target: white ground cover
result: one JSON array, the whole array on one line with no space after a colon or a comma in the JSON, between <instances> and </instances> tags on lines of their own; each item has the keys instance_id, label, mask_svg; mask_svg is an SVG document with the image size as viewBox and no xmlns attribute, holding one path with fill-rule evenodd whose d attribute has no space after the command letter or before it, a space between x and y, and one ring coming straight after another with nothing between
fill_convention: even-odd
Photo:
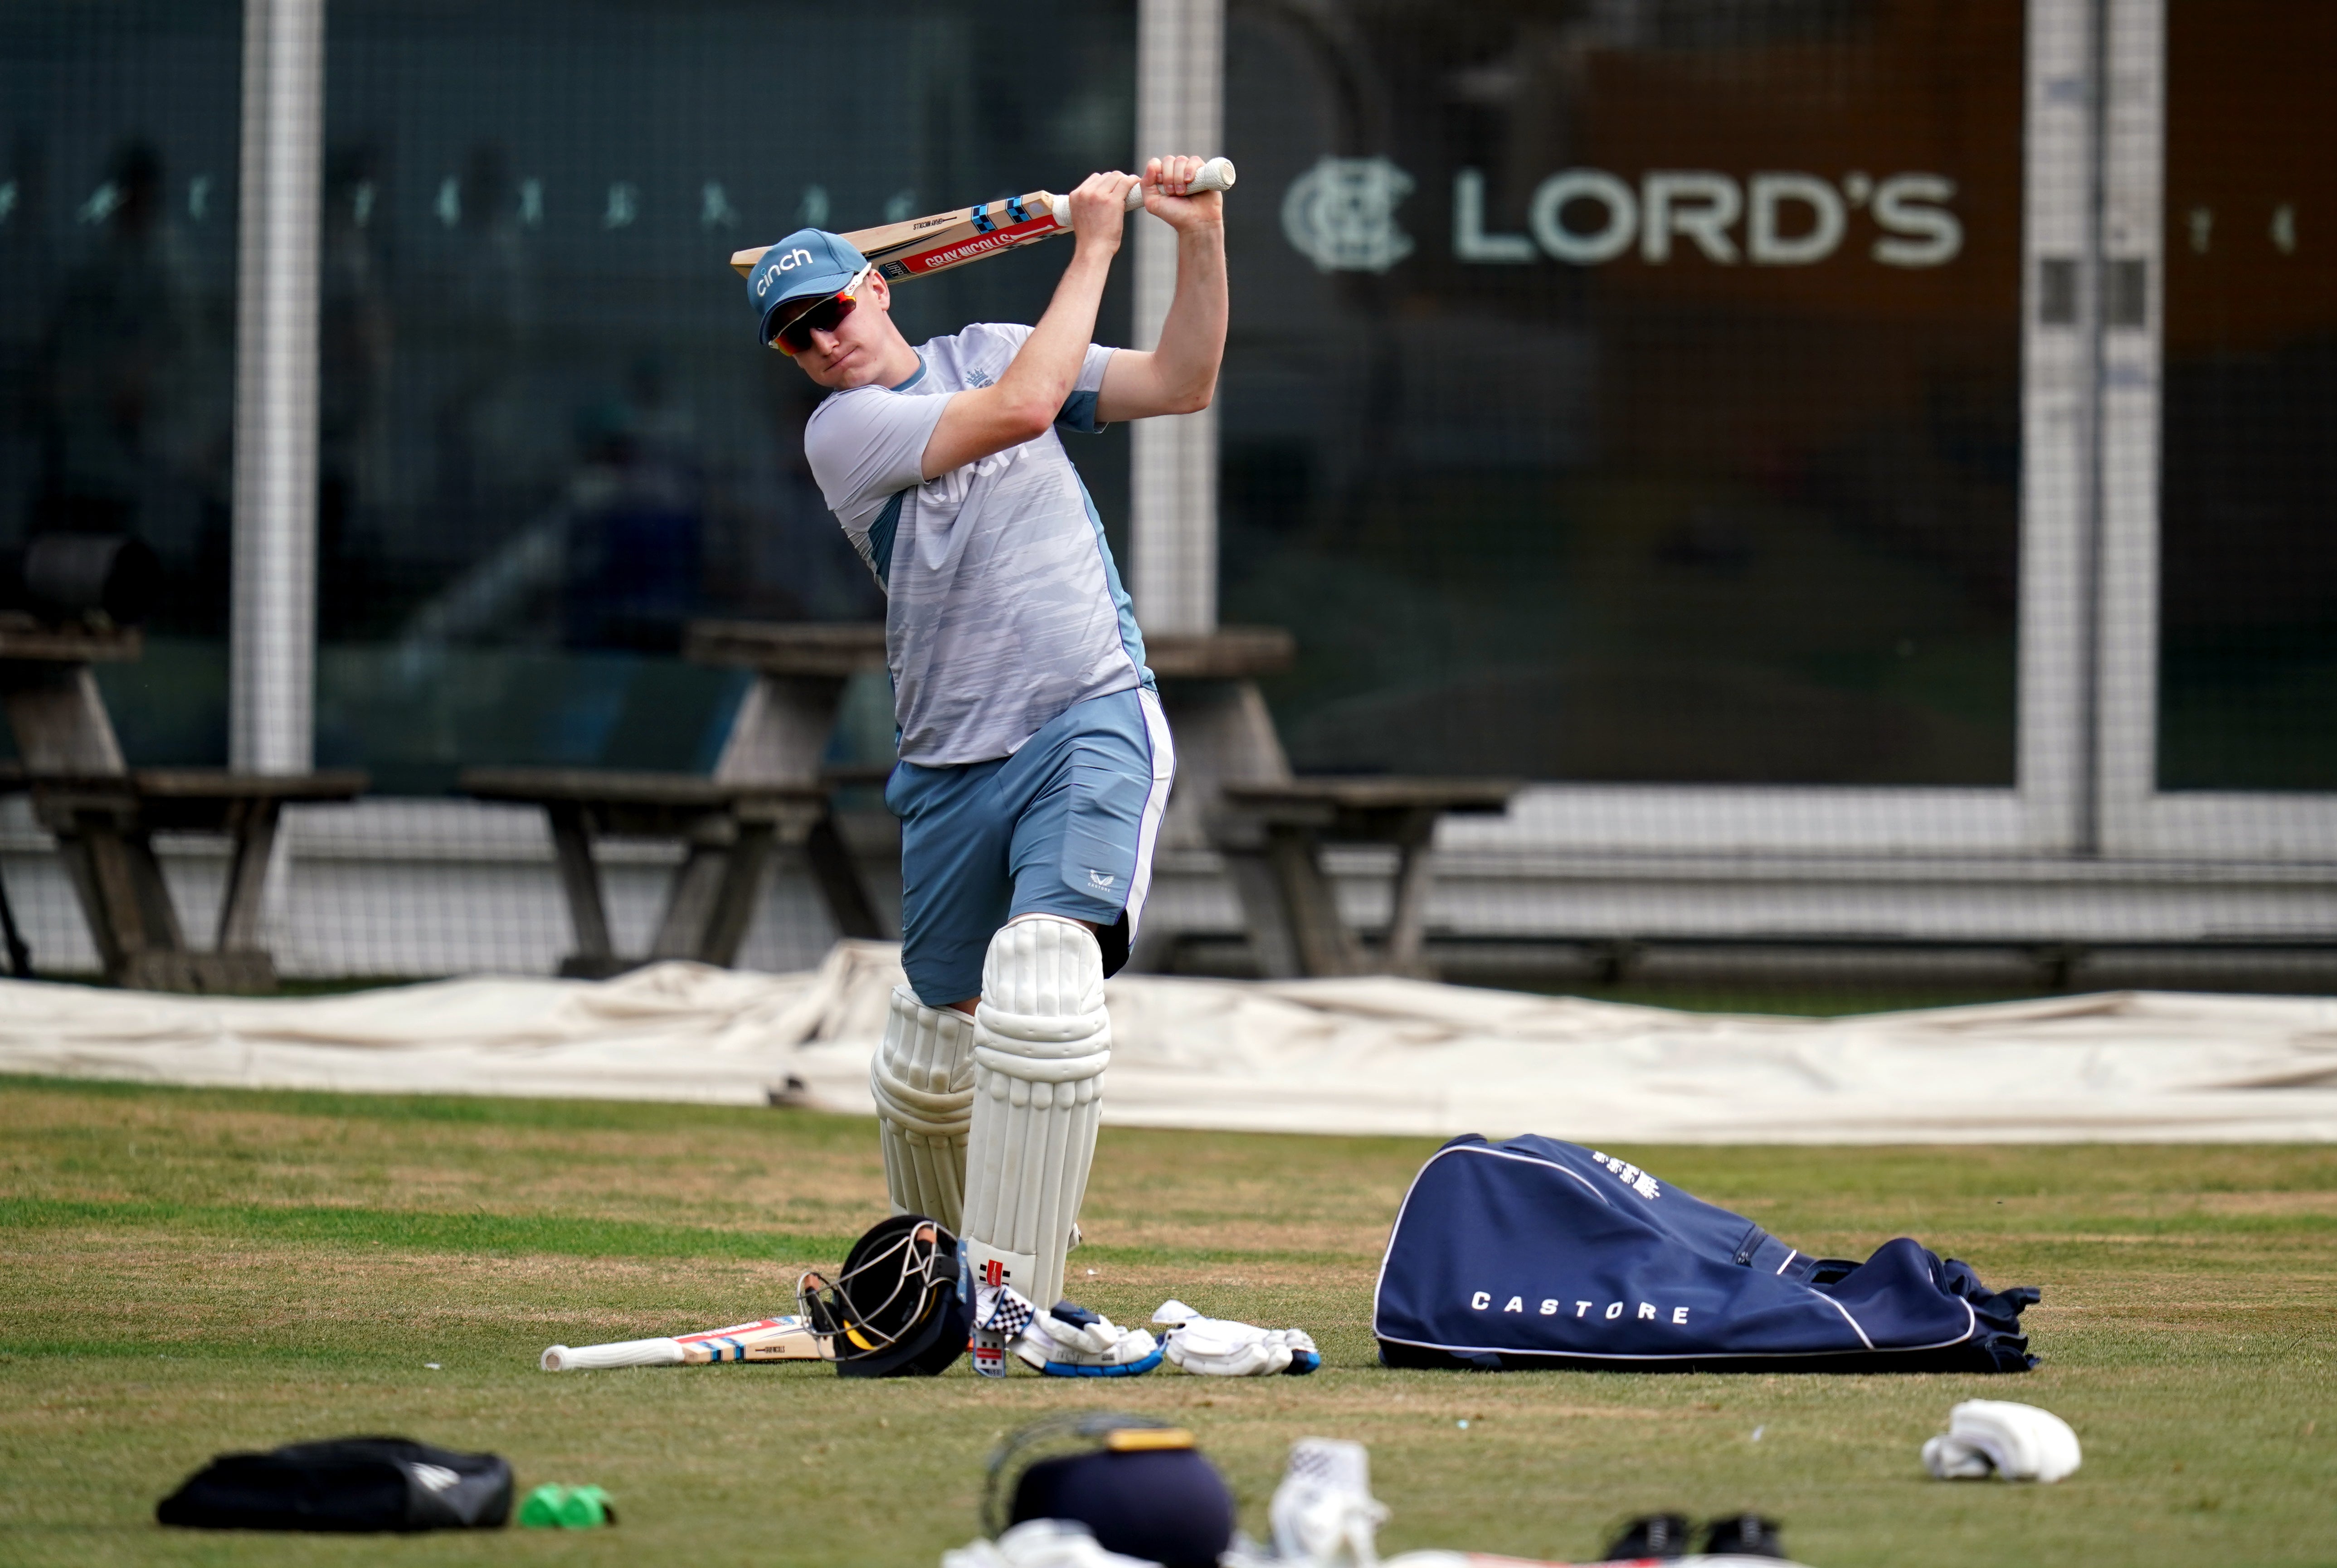
<instances>
[{"instance_id":1,"label":"white ground cover","mask_svg":"<svg viewBox=\"0 0 2337 1568\"><path fill-rule=\"evenodd\" d=\"M2128 1141L2317 1141L2337 1139L2337 999L2127 992L1822 1019L1697 1013L1384 979L1253 983L1133 975L1110 983L1114 1052L1105 1082L1105 1120L1117 1125L1355 1134L1540 1133L1582 1142L1752 1143ZM867 1065L900 971L894 946L846 941L814 971L776 976L668 962L604 982L482 977L312 999L192 998L0 980L0 1071L212 1086L760 1103L795 1079L805 1103L869 1115Z\"/></svg>"}]
</instances>

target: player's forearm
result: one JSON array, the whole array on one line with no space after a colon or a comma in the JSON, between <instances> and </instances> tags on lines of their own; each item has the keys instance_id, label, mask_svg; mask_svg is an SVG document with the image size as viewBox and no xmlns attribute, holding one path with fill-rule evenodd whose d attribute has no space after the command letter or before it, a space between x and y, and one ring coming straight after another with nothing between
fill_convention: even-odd
<instances>
[{"instance_id":1,"label":"player's forearm","mask_svg":"<svg viewBox=\"0 0 2337 1568\"><path fill-rule=\"evenodd\" d=\"M1221 226L1207 222L1178 231L1177 286L1155 349L1113 355L1101 390L1097 416L1103 424L1189 412L1207 407L1213 397L1227 335L1228 290Z\"/></svg>"},{"instance_id":2,"label":"player's forearm","mask_svg":"<svg viewBox=\"0 0 2337 1568\"><path fill-rule=\"evenodd\" d=\"M1187 413L1206 407L1211 400L1223 355L1228 319L1228 292L1222 228L1213 224L1185 230L1178 234L1177 286L1152 359L1159 413Z\"/></svg>"},{"instance_id":3,"label":"player's forearm","mask_svg":"<svg viewBox=\"0 0 2337 1568\"><path fill-rule=\"evenodd\" d=\"M1067 269L1050 307L995 385L953 394L924 451L921 476L929 481L958 467L1041 436L1052 424L1073 388L1090 341L1111 253L1106 247L1098 255L1082 247Z\"/></svg>"},{"instance_id":4,"label":"player's forearm","mask_svg":"<svg viewBox=\"0 0 2337 1568\"><path fill-rule=\"evenodd\" d=\"M1051 422L1073 389L1090 345L1112 255L1110 249L1082 246L1073 256L1049 307L998 384L998 390L1016 406L1029 410L1042 426Z\"/></svg>"}]
</instances>

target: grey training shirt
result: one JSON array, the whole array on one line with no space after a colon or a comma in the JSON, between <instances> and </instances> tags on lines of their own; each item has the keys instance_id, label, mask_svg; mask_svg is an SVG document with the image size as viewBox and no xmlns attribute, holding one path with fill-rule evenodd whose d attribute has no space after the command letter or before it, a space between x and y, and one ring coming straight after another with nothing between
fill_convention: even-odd
<instances>
[{"instance_id":1,"label":"grey training shirt","mask_svg":"<svg viewBox=\"0 0 2337 1568\"><path fill-rule=\"evenodd\" d=\"M922 482L922 455L951 394L995 384L1032 329L1020 325L978 324L920 346L920 372L895 387L868 386L831 394L816 408L806 428L806 454L828 505L888 596L887 648L903 760L924 765L959 765L1007 756L1075 703L1134 687L1146 681L1142 642L1093 504L1055 431ZM1097 397L1112 349L1091 346L1056 425L1094 433Z\"/></svg>"}]
</instances>

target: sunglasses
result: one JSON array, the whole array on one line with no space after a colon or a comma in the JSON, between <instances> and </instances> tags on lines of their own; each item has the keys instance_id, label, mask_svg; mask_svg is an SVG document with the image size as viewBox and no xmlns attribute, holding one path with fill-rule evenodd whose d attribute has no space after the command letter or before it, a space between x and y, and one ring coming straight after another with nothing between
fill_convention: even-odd
<instances>
[{"instance_id":1,"label":"sunglasses","mask_svg":"<svg viewBox=\"0 0 2337 1568\"><path fill-rule=\"evenodd\" d=\"M856 307L856 292L873 269L873 263L859 269L838 293L819 298L774 331L770 345L791 358L812 346L812 331L834 331Z\"/></svg>"}]
</instances>

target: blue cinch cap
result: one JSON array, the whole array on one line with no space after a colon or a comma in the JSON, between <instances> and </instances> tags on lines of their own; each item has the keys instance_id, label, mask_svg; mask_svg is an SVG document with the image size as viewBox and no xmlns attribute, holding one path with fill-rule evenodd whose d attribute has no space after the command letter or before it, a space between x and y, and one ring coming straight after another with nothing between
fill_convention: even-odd
<instances>
[{"instance_id":1,"label":"blue cinch cap","mask_svg":"<svg viewBox=\"0 0 2337 1568\"><path fill-rule=\"evenodd\" d=\"M769 343L779 307L788 300L839 292L866 263L860 251L838 235L808 227L795 232L766 249L747 276L748 296L758 317L758 343Z\"/></svg>"}]
</instances>

